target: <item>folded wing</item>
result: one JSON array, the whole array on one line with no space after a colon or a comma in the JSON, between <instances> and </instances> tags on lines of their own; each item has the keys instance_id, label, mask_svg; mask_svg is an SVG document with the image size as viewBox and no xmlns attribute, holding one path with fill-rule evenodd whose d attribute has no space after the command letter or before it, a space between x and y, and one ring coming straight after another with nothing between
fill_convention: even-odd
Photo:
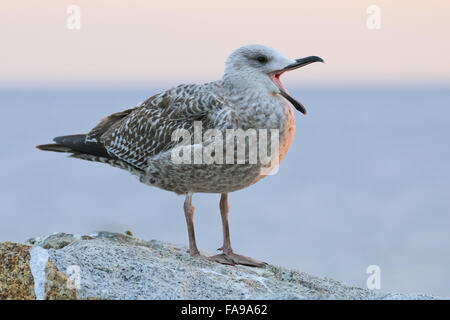
<instances>
[{"instance_id":1,"label":"folded wing","mask_svg":"<svg viewBox=\"0 0 450 320\"><path fill-rule=\"evenodd\" d=\"M149 158L174 147L177 142L172 140L172 133L178 129L193 130L194 121L201 121L207 127L213 120L210 115L225 107L223 102L209 91L197 85L182 85L154 96L148 99L140 105L132 109L113 114L101 120L99 124L87 135L86 141L102 143L111 156L126 162L139 169L144 169Z\"/></svg>"}]
</instances>

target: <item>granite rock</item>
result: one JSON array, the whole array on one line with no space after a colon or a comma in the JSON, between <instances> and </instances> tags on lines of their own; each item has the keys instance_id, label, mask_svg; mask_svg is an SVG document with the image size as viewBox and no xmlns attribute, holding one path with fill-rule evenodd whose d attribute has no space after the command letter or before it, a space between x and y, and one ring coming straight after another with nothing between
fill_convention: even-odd
<instances>
[{"instance_id":1,"label":"granite rock","mask_svg":"<svg viewBox=\"0 0 450 320\"><path fill-rule=\"evenodd\" d=\"M348 285L332 279L316 277L303 272L269 264L262 268L254 268L243 266L226 266L211 261L204 257L212 255L202 251L203 258L191 258L186 247L173 245L155 240L145 241L132 237L130 233L124 234L105 232L100 232L86 236L81 236L57 233L44 237L27 240L34 246L8 243L0 243L0 270L2 274L0 281L0 297L4 299L100 299L437 299L428 295L407 295L370 290ZM30 269L30 257L34 262Z\"/></svg>"},{"instance_id":2,"label":"granite rock","mask_svg":"<svg viewBox=\"0 0 450 320\"><path fill-rule=\"evenodd\" d=\"M34 250L34 248L28 245L6 242L0 244L0 300L14 300L55 299L76 299L76 292L75 287L71 286L70 279L53 264L48 258L47 252L43 249ZM44 253L43 257L36 252Z\"/></svg>"},{"instance_id":3,"label":"granite rock","mask_svg":"<svg viewBox=\"0 0 450 320\"><path fill-rule=\"evenodd\" d=\"M9 242L0 243L0 299L26 299L24 300L36 299L34 288L34 280L31 272L30 263L30 254L29 250L31 247L27 245L20 244Z\"/></svg>"}]
</instances>

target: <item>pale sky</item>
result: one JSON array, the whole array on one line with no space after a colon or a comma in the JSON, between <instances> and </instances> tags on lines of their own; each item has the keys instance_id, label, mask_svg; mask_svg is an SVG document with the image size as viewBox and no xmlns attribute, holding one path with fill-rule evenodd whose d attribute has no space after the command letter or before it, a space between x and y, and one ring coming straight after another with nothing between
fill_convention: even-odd
<instances>
[{"instance_id":1,"label":"pale sky","mask_svg":"<svg viewBox=\"0 0 450 320\"><path fill-rule=\"evenodd\" d=\"M450 0L385 0L301 1L273 0L181 1L129 0L125 1L73 0L2 0L0 7L0 85L12 86L73 85L120 85L177 84L187 82L204 82L219 79L223 72L225 59L230 52L242 45L256 43L267 45L275 48L290 58L318 55L325 59L326 65L315 64L283 76L283 81L289 85L326 84L394 84L398 85L421 84L450 84ZM81 27L78 31L66 28L68 5L78 5L81 10ZM369 15L366 11L371 4L380 7L380 30L371 30L366 26Z\"/></svg>"}]
</instances>

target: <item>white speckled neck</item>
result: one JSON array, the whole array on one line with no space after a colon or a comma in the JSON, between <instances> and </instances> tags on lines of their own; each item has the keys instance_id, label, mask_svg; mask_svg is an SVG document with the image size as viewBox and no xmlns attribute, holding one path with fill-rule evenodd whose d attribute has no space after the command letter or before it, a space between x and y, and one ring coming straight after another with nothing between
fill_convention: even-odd
<instances>
[{"instance_id":1,"label":"white speckled neck","mask_svg":"<svg viewBox=\"0 0 450 320\"><path fill-rule=\"evenodd\" d=\"M45 296L45 288L46 276L45 271L46 267L49 257L48 251L39 246L35 246L30 249L30 267L34 280L34 287L36 298L36 300L44 300Z\"/></svg>"}]
</instances>

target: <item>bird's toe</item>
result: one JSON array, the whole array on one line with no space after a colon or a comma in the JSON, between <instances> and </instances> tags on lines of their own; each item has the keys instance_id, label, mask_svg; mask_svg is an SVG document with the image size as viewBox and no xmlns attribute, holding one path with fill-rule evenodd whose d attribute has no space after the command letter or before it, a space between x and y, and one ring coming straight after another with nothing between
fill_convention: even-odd
<instances>
[{"instance_id":1,"label":"bird's toe","mask_svg":"<svg viewBox=\"0 0 450 320\"><path fill-rule=\"evenodd\" d=\"M228 255L224 254L219 254L212 256L208 258L210 260L219 263L227 265L236 265L236 264Z\"/></svg>"},{"instance_id":2,"label":"bird's toe","mask_svg":"<svg viewBox=\"0 0 450 320\"><path fill-rule=\"evenodd\" d=\"M209 257L210 260L223 264L230 265L242 265L254 267L263 267L268 264L267 263L262 261L245 256L237 254L233 253L224 253L216 255Z\"/></svg>"}]
</instances>

